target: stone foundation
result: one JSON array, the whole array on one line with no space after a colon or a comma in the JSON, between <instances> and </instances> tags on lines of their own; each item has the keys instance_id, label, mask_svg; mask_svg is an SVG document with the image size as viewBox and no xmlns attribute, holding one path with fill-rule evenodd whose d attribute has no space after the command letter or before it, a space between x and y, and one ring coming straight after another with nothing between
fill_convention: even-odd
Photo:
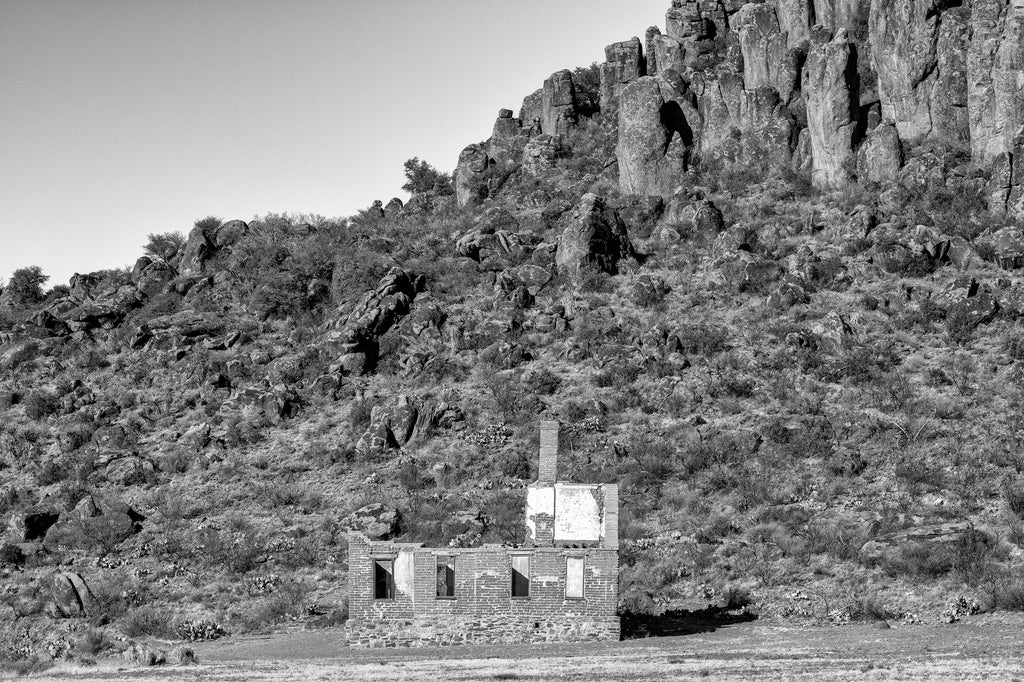
<instances>
[{"instance_id":1,"label":"stone foundation","mask_svg":"<svg viewBox=\"0 0 1024 682\"><path fill-rule=\"evenodd\" d=\"M462 617L446 619L442 622L426 619L403 620L399 619L386 619L369 622L348 622L346 626L346 642L349 647L368 648L446 646L468 644L515 644L553 642L618 641L620 637L620 618L581 619L565 618L539 620L511 617Z\"/></svg>"}]
</instances>

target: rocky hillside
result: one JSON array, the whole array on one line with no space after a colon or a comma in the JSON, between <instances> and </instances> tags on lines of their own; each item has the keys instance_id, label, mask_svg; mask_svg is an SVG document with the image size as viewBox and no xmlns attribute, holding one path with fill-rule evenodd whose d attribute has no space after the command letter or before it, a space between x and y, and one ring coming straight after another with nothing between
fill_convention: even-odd
<instances>
[{"instance_id":1,"label":"rocky hillside","mask_svg":"<svg viewBox=\"0 0 1024 682\"><path fill-rule=\"evenodd\" d=\"M376 536L457 546L519 541L523 488L534 475L538 419L557 418L565 425L561 478L621 483L622 613L647 619L681 607L744 606L764 619L953 621L978 611L1024 609L1024 412L1022 173L1024 6L1017 0L815 0L754 3L673 0L664 27L606 48L606 63L554 74L514 112L501 110L490 139L465 148L452 178L413 158L405 165L411 199L377 203L349 219L271 215L249 221L202 218L187 235L153 235L133 269L91 273L44 291L38 269L21 269L0 293L0 513L0 658L29 661L123 650L145 661L152 655L131 642L202 639L293 624L330 625L345 619L346 528Z\"/></svg>"}]
</instances>

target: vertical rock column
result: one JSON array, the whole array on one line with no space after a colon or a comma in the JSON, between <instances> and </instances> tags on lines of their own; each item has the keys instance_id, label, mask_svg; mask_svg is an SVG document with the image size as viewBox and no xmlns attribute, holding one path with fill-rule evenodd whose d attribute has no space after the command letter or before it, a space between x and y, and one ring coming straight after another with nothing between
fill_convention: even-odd
<instances>
[{"instance_id":1,"label":"vertical rock column","mask_svg":"<svg viewBox=\"0 0 1024 682\"><path fill-rule=\"evenodd\" d=\"M600 106L602 110L607 110L617 105L623 88L629 83L644 75L643 49L639 39L635 37L630 40L612 44L605 48L606 62L600 66L601 83L600 100Z\"/></svg>"},{"instance_id":2,"label":"vertical rock column","mask_svg":"<svg viewBox=\"0 0 1024 682\"><path fill-rule=\"evenodd\" d=\"M542 131L547 134L564 134L577 123L577 108L573 75L569 70L561 70L544 81L541 108L541 119Z\"/></svg>"},{"instance_id":3,"label":"vertical rock column","mask_svg":"<svg viewBox=\"0 0 1024 682\"><path fill-rule=\"evenodd\" d=\"M774 9L770 5L749 3L733 16L731 26L738 36L743 58L744 87L747 91L769 86L775 89L783 102L787 102L797 83L797 59L787 46L787 36L781 33L779 22Z\"/></svg>"},{"instance_id":4,"label":"vertical rock column","mask_svg":"<svg viewBox=\"0 0 1024 682\"><path fill-rule=\"evenodd\" d=\"M827 31L817 30L812 35L813 44L804 67L802 82L802 91L806 103L808 127L813 164L812 178L815 186L824 189L842 188L852 182L856 162L853 146L856 127L855 112L857 107L856 76L856 53L845 29L841 29L835 39L829 40Z\"/></svg>"},{"instance_id":5,"label":"vertical rock column","mask_svg":"<svg viewBox=\"0 0 1024 682\"><path fill-rule=\"evenodd\" d=\"M626 194L671 196L680 182L687 167L689 145L692 144L692 131L687 134L685 117L678 104L666 100L663 95L661 78L647 76L630 83L622 92L619 113L619 139L616 151L619 168L621 191Z\"/></svg>"},{"instance_id":6,"label":"vertical rock column","mask_svg":"<svg viewBox=\"0 0 1024 682\"><path fill-rule=\"evenodd\" d=\"M970 21L970 38L967 60L968 106L971 145L974 162L982 165L991 163L999 154L1012 151L1017 134L1024 121L1024 0L974 0Z\"/></svg>"}]
</instances>

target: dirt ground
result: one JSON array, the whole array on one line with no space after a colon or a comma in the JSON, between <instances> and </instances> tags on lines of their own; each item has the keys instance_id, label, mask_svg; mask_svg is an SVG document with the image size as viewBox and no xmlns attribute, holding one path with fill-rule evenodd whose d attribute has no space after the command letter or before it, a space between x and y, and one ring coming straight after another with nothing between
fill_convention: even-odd
<instances>
[{"instance_id":1,"label":"dirt ground","mask_svg":"<svg viewBox=\"0 0 1024 682\"><path fill-rule=\"evenodd\" d=\"M438 649L351 650L344 647L340 630L325 630L260 637L233 638L196 646L199 665L143 669L107 662L92 668L55 668L31 680L175 680L225 682L294 682L341 680L392 682L410 680L627 680L701 679L728 680L1016 680L1024 682L1024 618L989 620L980 618L948 626L896 625L887 630L866 623L841 627L795 627L754 623L734 625L692 635L642 639L609 644L462 647Z\"/></svg>"}]
</instances>

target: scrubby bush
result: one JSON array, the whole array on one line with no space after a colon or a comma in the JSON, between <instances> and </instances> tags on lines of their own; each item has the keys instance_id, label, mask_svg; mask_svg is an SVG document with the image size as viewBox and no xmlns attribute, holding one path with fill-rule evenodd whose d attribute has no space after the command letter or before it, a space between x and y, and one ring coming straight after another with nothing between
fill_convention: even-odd
<instances>
[{"instance_id":1,"label":"scrubby bush","mask_svg":"<svg viewBox=\"0 0 1024 682\"><path fill-rule=\"evenodd\" d=\"M119 628L128 638L137 638L150 637L166 639L172 639L176 637L176 633L171 615L166 608L153 605L143 605L127 611L118 623Z\"/></svg>"}]
</instances>

